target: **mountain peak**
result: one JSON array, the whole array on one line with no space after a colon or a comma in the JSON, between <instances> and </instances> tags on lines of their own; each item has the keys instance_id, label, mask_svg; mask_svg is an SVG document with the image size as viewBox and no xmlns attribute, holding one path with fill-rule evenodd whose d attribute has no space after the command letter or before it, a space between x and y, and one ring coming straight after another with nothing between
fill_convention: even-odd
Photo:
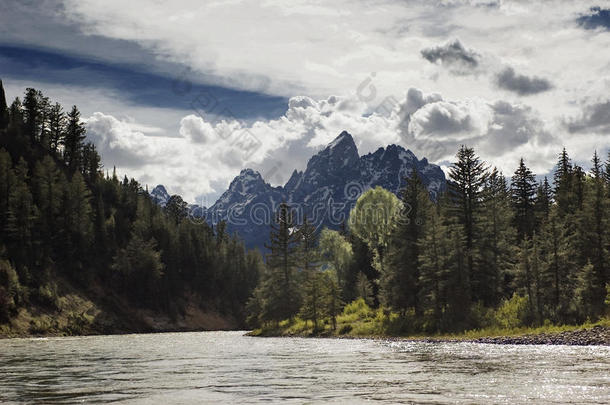
<instances>
[{"instance_id":1,"label":"mountain peak","mask_svg":"<svg viewBox=\"0 0 610 405\"><path fill-rule=\"evenodd\" d=\"M311 158L307 165L308 170L315 168L319 169L320 173L329 173L348 168L353 168L357 163L359 158L358 150L352 137L348 132L344 131L326 146L327 147Z\"/></svg>"},{"instance_id":2,"label":"mountain peak","mask_svg":"<svg viewBox=\"0 0 610 405\"><path fill-rule=\"evenodd\" d=\"M230 188L234 188L238 185L251 187L252 185L261 184L266 184L260 173L250 168L246 168L241 170L239 175L231 182Z\"/></svg>"},{"instance_id":3,"label":"mountain peak","mask_svg":"<svg viewBox=\"0 0 610 405\"><path fill-rule=\"evenodd\" d=\"M344 148L355 149L357 152L357 148L354 141L352 136L348 132L344 130L330 143L328 144L326 149Z\"/></svg>"},{"instance_id":4,"label":"mountain peak","mask_svg":"<svg viewBox=\"0 0 610 405\"><path fill-rule=\"evenodd\" d=\"M170 196L166 189L163 185L157 185L149 194L156 203L161 206L165 206L170 197Z\"/></svg>"}]
</instances>

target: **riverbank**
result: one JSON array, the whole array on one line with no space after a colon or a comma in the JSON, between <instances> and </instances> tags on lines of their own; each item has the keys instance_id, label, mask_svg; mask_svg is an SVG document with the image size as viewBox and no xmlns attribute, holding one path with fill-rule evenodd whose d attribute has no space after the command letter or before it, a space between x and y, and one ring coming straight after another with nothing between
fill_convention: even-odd
<instances>
[{"instance_id":1,"label":"riverbank","mask_svg":"<svg viewBox=\"0 0 610 405\"><path fill-rule=\"evenodd\" d=\"M333 330L329 318L319 320L315 329L313 322L295 318L291 321L286 320L275 324L268 324L249 333L250 336L275 337L315 337L393 339L432 342L469 342L503 344L544 344L567 345L610 345L610 318L606 317L594 323L589 322L578 325L554 325L547 321L543 325L534 327L523 326L518 313L506 315L502 317L495 316L487 318L485 327L456 333L448 333L429 335L422 334L422 320L418 320L412 313L403 318L396 313L388 312L381 308L375 309L371 308L362 300L357 300L345 306L336 319L336 326Z\"/></svg>"},{"instance_id":2,"label":"riverbank","mask_svg":"<svg viewBox=\"0 0 610 405\"><path fill-rule=\"evenodd\" d=\"M493 332L484 330L470 331L458 334L452 334L425 336L415 335L411 336L377 335L358 335L329 333L325 332L317 334L311 333L292 334L279 331L265 330L260 329L250 332L248 336L269 337L321 337L345 339L375 339L434 343L459 342L465 342L495 344L536 345L569 345L590 346L595 345L610 346L610 321L606 320L597 323L574 326L570 326L530 328L523 328L521 333L514 330L494 330Z\"/></svg>"},{"instance_id":3,"label":"riverbank","mask_svg":"<svg viewBox=\"0 0 610 405\"><path fill-rule=\"evenodd\" d=\"M67 336L102 335L116 335L133 333L180 332L212 330L238 330L241 324L232 316L220 313L212 309L212 305L204 306L200 297L193 294L175 298L178 304L172 313L136 307L124 298L103 288L99 284L93 283L86 289L77 286L62 278L57 278L57 282L45 301L30 299L29 303L16 309L8 321L0 324L0 338Z\"/></svg>"}]
</instances>

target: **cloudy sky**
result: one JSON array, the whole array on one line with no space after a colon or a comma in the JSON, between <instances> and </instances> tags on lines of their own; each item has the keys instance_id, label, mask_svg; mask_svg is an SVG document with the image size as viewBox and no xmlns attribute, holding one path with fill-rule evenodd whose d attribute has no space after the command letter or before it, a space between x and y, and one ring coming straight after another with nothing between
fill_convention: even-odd
<instances>
[{"instance_id":1,"label":"cloudy sky","mask_svg":"<svg viewBox=\"0 0 610 405\"><path fill-rule=\"evenodd\" d=\"M0 75L9 98L22 95L26 87L35 87L67 107L78 104L88 125L88 136L101 150L104 165L150 185L165 184L169 191L210 206L241 168L253 167L275 186L287 181L293 169L303 169L309 157L345 129L352 133L362 155L393 142L446 167L461 144L472 146L488 162L510 175L521 156L539 176L551 172L559 150L565 146L575 161L587 168L594 149L605 156L610 146L610 1L401 0L335 1L145 0L3 0L0 4Z\"/></svg>"}]
</instances>

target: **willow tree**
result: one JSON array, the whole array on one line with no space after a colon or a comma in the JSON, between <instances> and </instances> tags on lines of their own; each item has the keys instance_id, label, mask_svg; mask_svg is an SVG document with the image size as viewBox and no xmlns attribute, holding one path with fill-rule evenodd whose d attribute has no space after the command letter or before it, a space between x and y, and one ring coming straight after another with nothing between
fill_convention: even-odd
<instances>
[{"instance_id":1,"label":"willow tree","mask_svg":"<svg viewBox=\"0 0 610 405\"><path fill-rule=\"evenodd\" d=\"M319 246L320 258L333 268L337 276L337 283L341 291L341 295L346 299L352 298L354 291L349 291L350 287L347 282L347 275L353 256L352 245L347 241L343 235L336 231L327 229L323 229L320 234Z\"/></svg>"},{"instance_id":2,"label":"willow tree","mask_svg":"<svg viewBox=\"0 0 610 405\"><path fill-rule=\"evenodd\" d=\"M384 261L390 235L394 226L396 220L401 212L402 204L394 194L378 186L376 188L369 190L361 195L358 199L354 208L351 210L349 220L349 227L352 232L363 240L375 254L375 263L381 273L384 273Z\"/></svg>"}]
</instances>

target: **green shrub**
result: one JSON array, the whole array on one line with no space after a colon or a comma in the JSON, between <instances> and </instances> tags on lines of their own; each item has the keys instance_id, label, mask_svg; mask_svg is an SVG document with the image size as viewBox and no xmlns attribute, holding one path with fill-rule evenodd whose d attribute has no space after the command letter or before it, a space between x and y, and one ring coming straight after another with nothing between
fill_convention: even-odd
<instances>
[{"instance_id":1,"label":"green shrub","mask_svg":"<svg viewBox=\"0 0 610 405\"><path fill-rule=\"evenodd\" d=\"M504 300L500 307L495 311L494 322L497 326L508 329L517 328L522 326L525 324L525 320L528 315L528 298L517 295L519 294L514 294L510 300Z\"/></svg>"},{"instance_id":2,"label":"green shrub","mask_svg":"<svg viewBox=\"0 0 610 405\"><path fill-rule=\"evenodd\" d=\"M49 283L41 286L35 291L35 298L38 303L51 309L59 309L59 304L60 304L57 292L57 285L54 283Z\"/></svg>"},{"instance_id":3,"label":"green shrub","mask_svg":"<svg viewBox=\"0 0 610 405\"><path fill-rule=\"evenodd\" d=\"M67 320L67 324L64 329L67 334L72 335L82 335L86 333L88 329L91 324L91 320L83 313L77 313L73 312L68 315Z\"/></svg>"},{"instance_id":4,"label":"green shrub","mask_svg":"<svg viewBox=\"0 0 610 405\"><path fill-rule=\"evenodd\" d=\"M49 320L42 318L37 318L39 319L34 319L30 321L29 333L33 334L38 335L43 335L50 331L51 330L53 325L52 324Z\"/></svg>"},{"instance_id":5,"label":"green shrub","mask_svg":"<svg viewBox=\"0 0 610 405\"><path fill-rule=\"evenodd\" d=\"M18 275L8 261L4 260L0 260L0 323L5 323L10 320L11 316L15 314L18 306L22 303L23 289L19 282Z\"/></svg>"}]
</instances>

